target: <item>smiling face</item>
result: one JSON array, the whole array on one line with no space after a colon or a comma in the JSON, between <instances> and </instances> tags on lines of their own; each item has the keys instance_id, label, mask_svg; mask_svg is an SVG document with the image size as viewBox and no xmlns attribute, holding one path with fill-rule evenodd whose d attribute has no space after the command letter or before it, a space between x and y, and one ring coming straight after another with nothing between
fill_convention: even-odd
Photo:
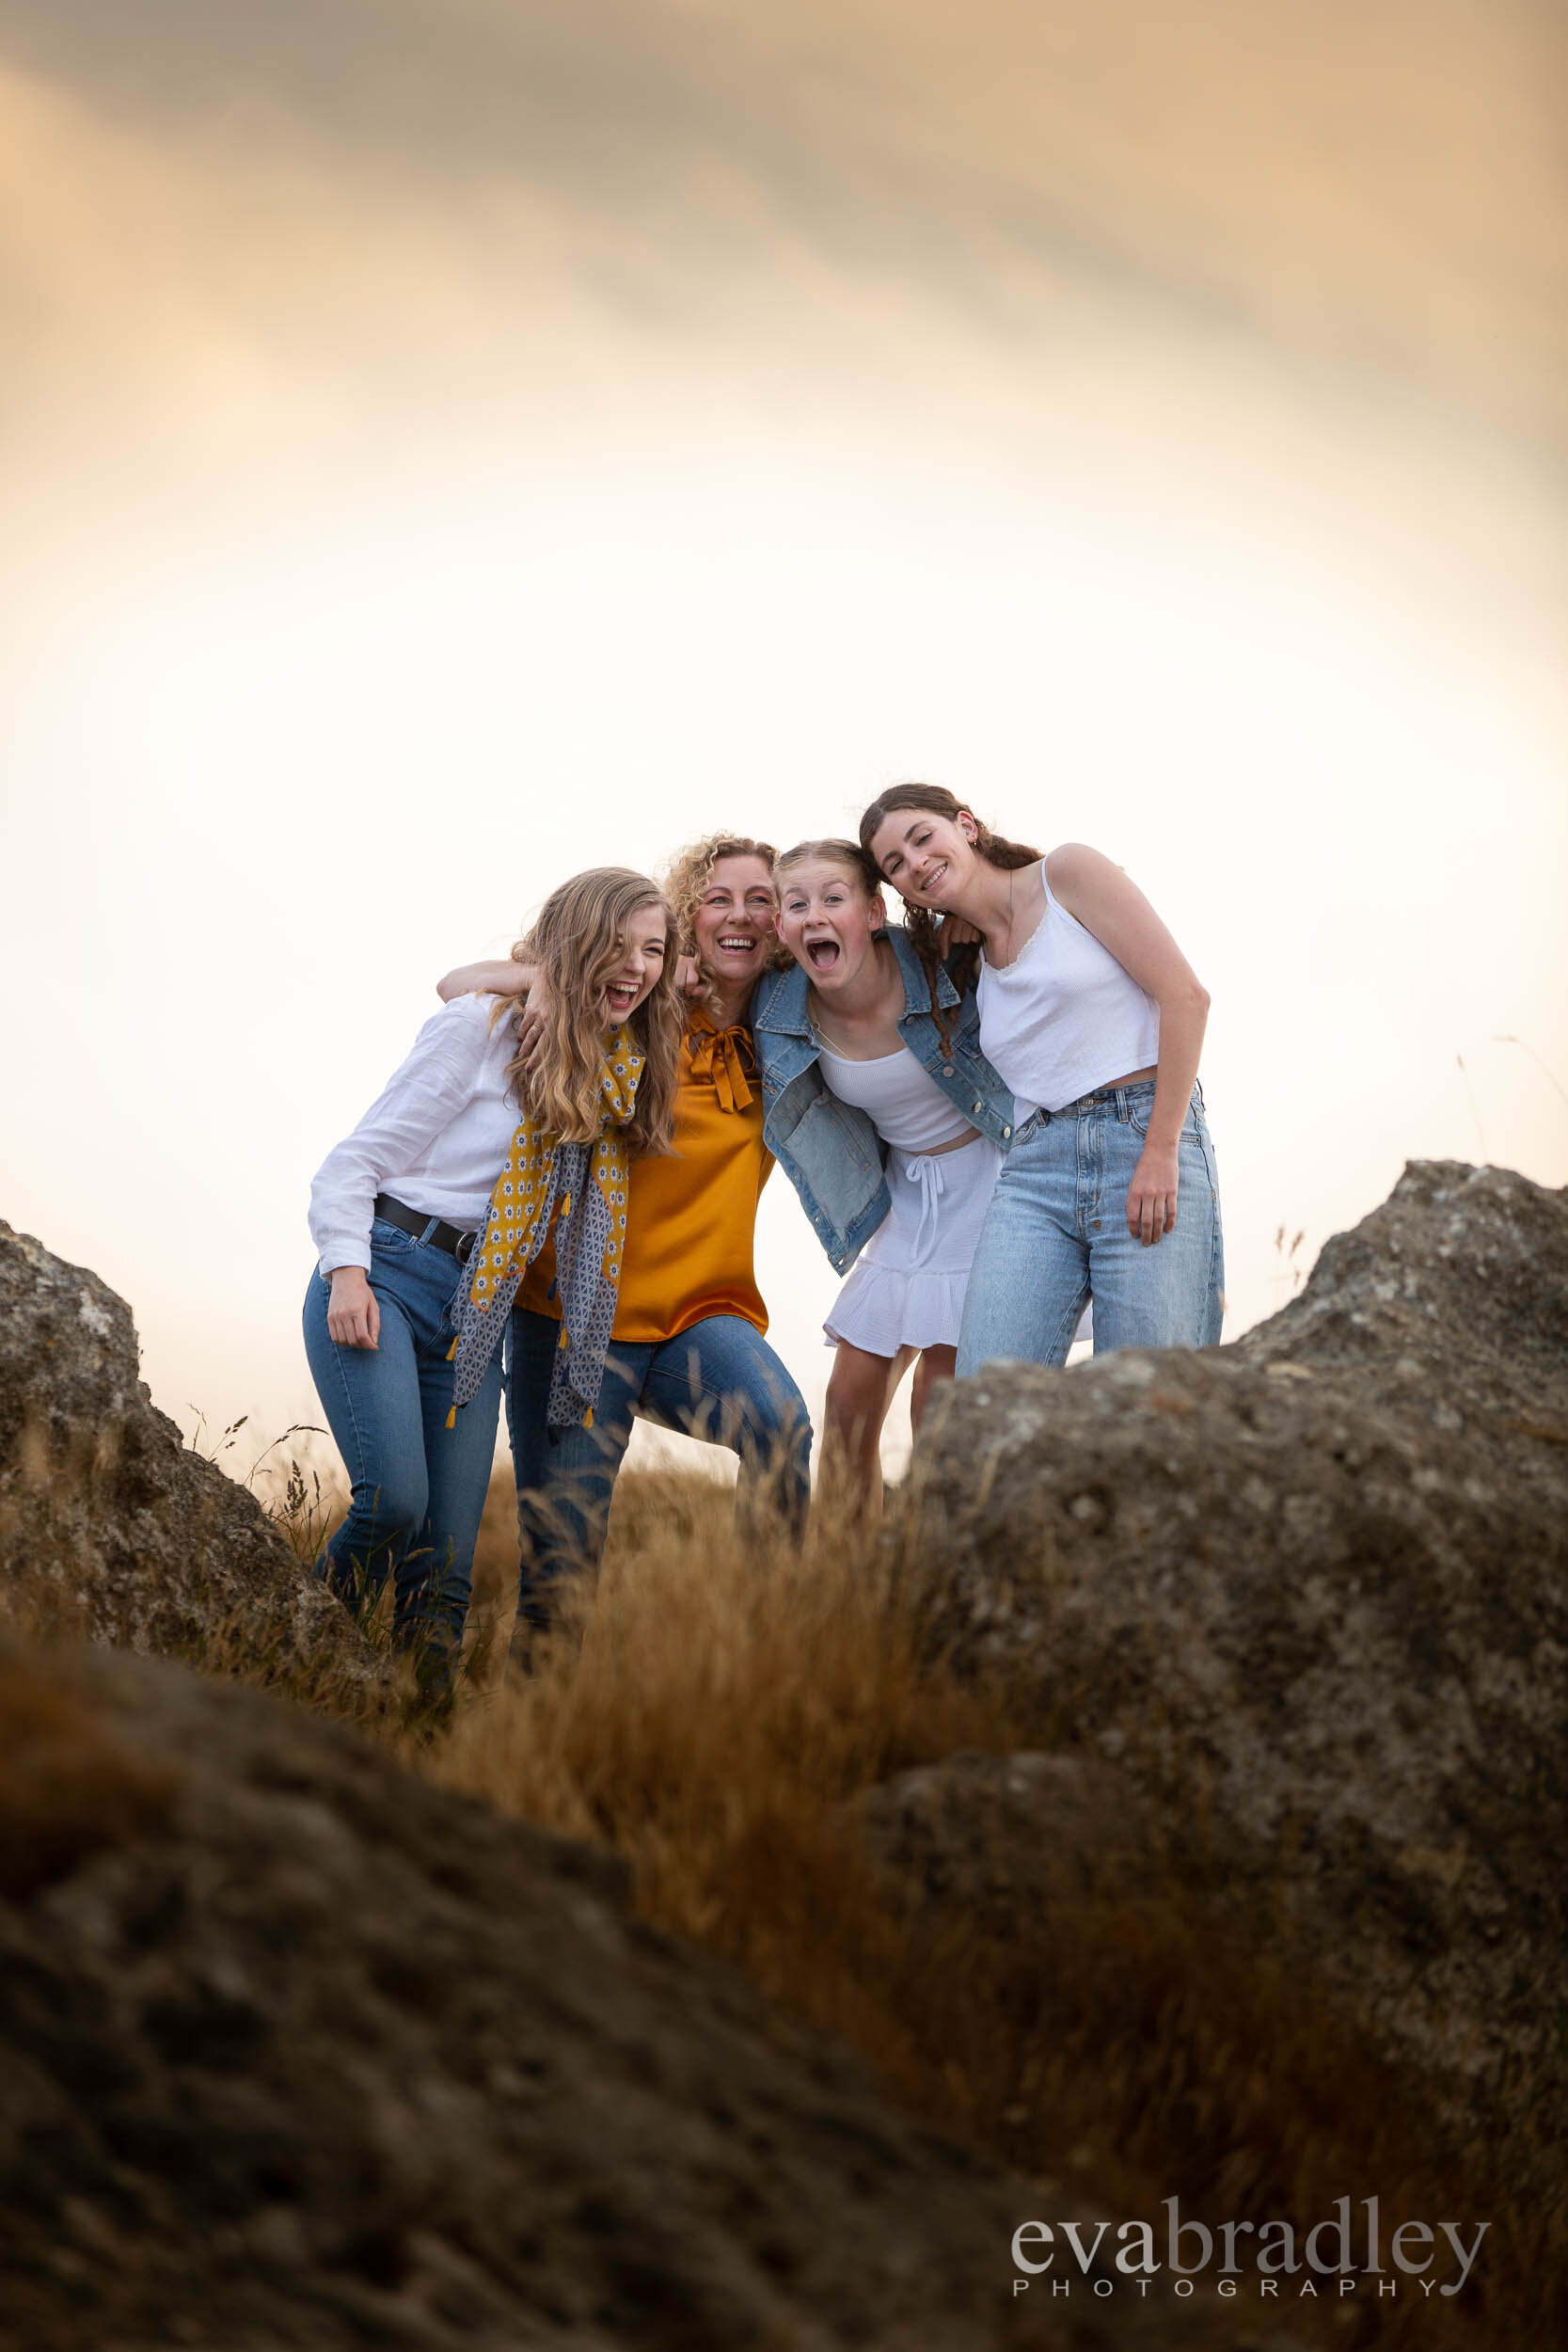
<instances>
[{"instance_id":1,"label":"smiling face","mask_svg":"<svg viewBox=\"0 0 1568 2352\"><path fill-rule=\"evenodd\" d=\"M727 990L748 990L762 974L774 942L776 902L768 866L763 858L746 853L717 857L690 921L698 961Z\"/></svg>"},{"instance_id":2,"label":"smiling face","mask_svg":"<svg viewBox=\"0 0 1568 2352\"><path fill-rule=\"evenodd\" d=\"M598 981L609 1027L612 1028L626 1021L648 997L664 971L668 946L668 918L662 904L656 900L633 911L618 935L614 951L602 968Z\"/></svg>"},{"instance_id":3,"label":"smiling face","mask_svg":"<svg viewBox=\"0 0 1568 2352\"><path fill-rule=\"evenodd\" d=\"M880 897L869 894L860 874L835 859L810 856L791 865L780 876L779 936L821 993L828 996L852 983L863 969L886 919Z\"/></svg>"},{"instance_id":4,"label":"smiling face","mask_svg":"<svg viewBox=\"0 0 1568 2352\"><path fill-rule=\"evenodd\" d=\"M964 809L954 818L911 807L892 807L873 835L869 848L879 870L909 903L940 911L954 906L979 861L974 846L975 819Z\"/></svg>"}]
</instances>

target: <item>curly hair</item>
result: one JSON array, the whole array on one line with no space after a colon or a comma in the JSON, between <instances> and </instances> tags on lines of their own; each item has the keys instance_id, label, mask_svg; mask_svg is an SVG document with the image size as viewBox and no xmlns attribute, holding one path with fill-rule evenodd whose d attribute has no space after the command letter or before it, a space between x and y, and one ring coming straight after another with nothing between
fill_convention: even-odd
<instances>
[{"instance_id":1,"label":"curly hair","mask_svg":"<svg viewBox=\"0 0 1568 2352\"><path fill-rule=\"evenodd\" d=\"M889 787L863 811L859 827L860 845L869 858L876 833L895 811L907 809L956 820L961 813L970 815L976 826L974 846L978 855L1001 870L1017 870L1039 862L1042 852L996 834L945 787L911 783ZM929 911L906 900L908 930L929 977L942 960L938 938L938 918ZM952 949L945 961L949 976L960 993L976 978L980 948L974 943Z\"/></svg>"},{"instance_id":2,"label":"curly hair","mask_svg":"<svg viewBox=\"0 0 1568 2352\"><path fill-rule=\"evenodd\" d=\"M703 982L705 997L710 997L717 979L696 950L695 917L717 863L728 857L748 857L759 860L771 874L777 854L771 843L725 832L704 836L681 849L661 869L659 878L673 915L677 951L695 958ZM776 941L768 955L769 967L784 968L791 960Z\"/></svg>"},{"instance_id":3,"label":"curly hair","mask_svg":"<svg viewBox=\"0 0 1568 2352\"><path fill-rule=\"evenodd\" d=\"M726 833L715 833L693 841L675 853L660 870L659 879L673 919L678 952L689 955L695 954L694 918L717 862L736 855L756 858L771 870L777 854L770 843Z\"/></svg>"},{"instance_id":4,"label":"curly hair","mask_svg":"<svg viewBox=\"0 0 1568 2352\"><path fill-rule=\"evenodd\" d=\"M519 1102L566 1141L590 1141L598 1134L605 1024L604 987L623 956L626 926L638 913L654 908L669 918L666 900L651 878L625 867L600 867L580 872L548 895L530 930L511 950L513 961L536 964L546 992L545 1033L531 1064L519 1053L507 1067L507 1079ZM676 985L676 958L671 942L657 980L628 1023L646 1057L626 1141L632 1155L668 1152L673 1124L682 1015ZM503 1019L513 1007L503 998L495 1017Z\"/></svg>"}]
</instances>

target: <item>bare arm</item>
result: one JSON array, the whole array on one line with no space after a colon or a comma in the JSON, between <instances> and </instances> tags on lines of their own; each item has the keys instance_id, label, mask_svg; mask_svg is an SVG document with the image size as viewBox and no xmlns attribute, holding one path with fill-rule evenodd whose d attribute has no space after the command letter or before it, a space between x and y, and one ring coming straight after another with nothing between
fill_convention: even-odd
<instances>
[{"instance_id":1,"label":"bare arm","mask_svg":"<svg viewBox=\"0 0 1568 2352\"><path fill-rule=\"evenodd\" d=\"M512 1024L525 1066L531 1066L543 1034L548 1000L547 987L535 963L493 958L453 969L437 981L437 993L445 1002L465 994L494 994L521 999L518 1009L512 1017Z\"/></svg>"},{"instance_id":2,"label":"bare arm","mask_svg":"<svg viewBox=\"0 0 1568 2352\"><path fill-rule=\"evenodd\" d=\"M955 948L980 943L984 935L977 927L961 916L950 914L942 917L937 926L937 946L939 955L944 960Z\"/></svg>"},{"instance_id":3,"label":"bare arm","mask_svg":"<svg viewBox=\"0 0 1568 2352\"><path fill-rule=\"evenodd\" d=\"M436 984L436 993L444 1003L467 993L493 993L502 995L525 995L532 985L536 969L532 964L506 959L488 959L455 968L443 976Z\"/></svg>"},{"instance_id":4,"label":"bare arm","mask_svg":"<svg viewBox=\"0 0 1568 2352\"><path fill-rule=\"evenodd\" d=\"M1178 1145L1197 1072L1211 998L1146 897L1111 860L1081 844L1067 844L1046 859L1046 874L1053 895L1101 942L1160 1008L1160 1037L1155 1096L1143 1152L1129 1188L1126 1211L1129 1229L1147 1245L1159 1241L1177 1223Z\"/></svg>"}]
</instances>

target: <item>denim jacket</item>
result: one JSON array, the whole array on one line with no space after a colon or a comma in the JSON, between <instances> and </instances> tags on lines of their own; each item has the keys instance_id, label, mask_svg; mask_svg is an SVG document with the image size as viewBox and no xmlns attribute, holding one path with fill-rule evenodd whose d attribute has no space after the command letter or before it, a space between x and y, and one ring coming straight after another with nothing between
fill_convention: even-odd
<instances>
[{"instance_id":1,"label":"denim jacket","mask_svg":"<svg viewBox=\"0 0 1568 2352\"><path fill-rule=\"evenodd\" d=\"M807 1014L808 974L796 964L759 982L751 1014L764 1091L764 1139L793 1184L835 1270L846 1272L888 1212L891 1200L884 1172L885 1149L867 1112L837 1100L824 1082ZM952 1043L945 1048L931 1005L926 969L903 928L889 924L885 933L898 959L908 1003L897 1024L902 1041L978 1131L1003 1151L1011 1143L1015 1098L979 1050L979 1010L973 992L960 998L944 969L938 974L938 1000L949 1019Z\"/></svg>"}]
</instances>

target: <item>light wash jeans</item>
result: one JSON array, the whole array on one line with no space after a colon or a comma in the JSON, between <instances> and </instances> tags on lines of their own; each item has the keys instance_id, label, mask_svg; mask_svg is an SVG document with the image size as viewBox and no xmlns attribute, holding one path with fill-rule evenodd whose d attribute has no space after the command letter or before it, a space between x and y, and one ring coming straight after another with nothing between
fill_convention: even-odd
<instances>
[{"instance_id":1,"label":"light wash jeans","mask_svg":"<svg viewBox=\"0 0 1568 2352\"><path fill-rule=\"evenodd\" d=\"M515 1655L523 1655L530 1633L552 1624L552 1582L566 1567L598 1565L605 1542L613 1486L638 1414L657 1423L730 1448L740 1456L736 1518L772 1510L798 1534L803 1532L809 1502L810 1418L796 1385L762 1335L738 1316L708 1316L667 1342L611 1343L592 1426L547 1432L545 1412L553 1357L559 1345L561 1324L549 1316L516 1308L508 1338L507 1408L517 1489L522 1559Z\"/></svg>"},{"instance_id":2,"label":"light wash jeans","mask_svg":"<svg viewBox=\"0 0 1568 2352\"><path fill-rule=\"evenodd\" d=\"M382 1311L378 1348L372 1352L338 1345L326 1331L330 1283L318 1272L311 1277L304 1311L305 1349L323 1406L353 1484L350 1513L317 1563L317 1571L356 1615L372 1606L391 1574L394 1583L393 1641L417 1652L420 1683L434 1692L445 1686L462 1636L471 1592L473 1553L494 1457L502 1378L499 1346L480 1391L446 1428L453 1386L450 1305L463 1274L453 1255L377 1218L372 1224L370 1283Z\"/></svg>"},{"instance_id":3,"label":"light wash jeans","mask_svg":"<svg viewBox=\"0 0 1568 2352\"><path fill-rule=\"evenodd\" d=\"M1200 1347L1219 1342L1223 1311L1223 1239L1214 1156L1196 1086L1179 1143L1177 1222L1158 1243L1146 1247L1129 1232L1124 1209L1128 1187L1145 1143L1156 1087L1150 1080L1094 1092L1049 1117L1038 1114L1020 1128L1002 1168L972 1266L956 1367L960 1378L999 1359L1063 1365L1084 1307L1092 1298L1095 1352L1120 1347Z\"/></svg>"}]
</instances>

